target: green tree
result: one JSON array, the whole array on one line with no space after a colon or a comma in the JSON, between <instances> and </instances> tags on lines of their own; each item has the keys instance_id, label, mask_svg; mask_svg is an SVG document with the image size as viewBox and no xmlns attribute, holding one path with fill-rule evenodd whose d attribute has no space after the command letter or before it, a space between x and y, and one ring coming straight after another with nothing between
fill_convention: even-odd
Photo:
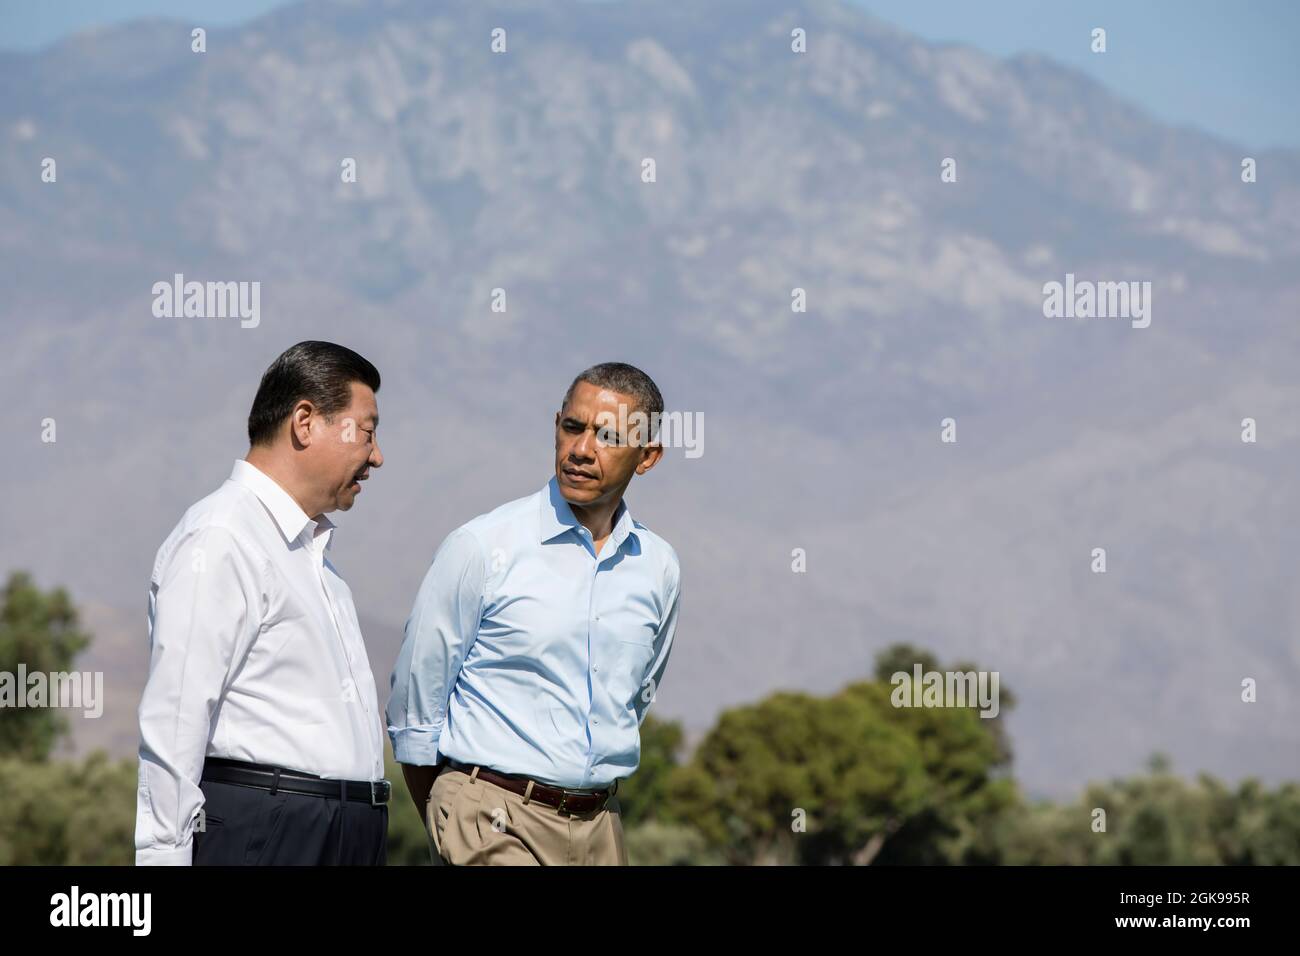
<instances>
[{"instance_id":1,"label":"green tree","mask_svg":"<svg viewBox=\"0 0 1300 956\"><path fill-rule=\"evenodd\" d=\"M895 708L887 676L921 662L924 671L939 669L933 656L898 644L877 658L877 679L853 684L828 698L783 691L755 704L725 711L690 760L670 776L671 821L693 825L731 863L863 863L996 862L995 822L1017 801L1014 785L1001 771L1008 759L997 730L972 707Z\"/></svg>"},{"instance_id":2,"label":"green tree","mask_svg":"<svg viewBox=\"0 0 1300 956\"><path fill-rule=\"evenodd\" d=\"M8 675L9 693L25 695L28 688L17 685L19 665L23 665L27 674L69 671L77 654L89 644L89 637L79 629L77 612L63 588L43 593L25 572L13 572L0 595L0 675ZM0 755L10 755L32 760L46 760L58 737L67 731L67 720L54 707L16 708L7 703L0 729Z\"/></svg>"},{"instance_id":3,"label":"green tree","mask_svg":"<svg viewBox=\"0 0 1300 956\"><path fill-rule=\"evenodd\" d=\"M658 866L691 866L722 865L725 861L722 855L708 845L704 837L694 827L678 824L668 824L651 820L625 830L625 840L629 863L633 865Z\"/></svg>"},{"instance_id":4,"label":"green tree","mask_svg":"<svg viewBox=\"0 0 1300 956\"><path fill-rule=\"evenodd\" d=\"M1256 780L1246 779L1234 790L1205 773L1188 782L1172 774L1167 758L1157 755L1148 763L1148 774L1089 785L1080 799L1064 805L1038 802L1002 820L997 837L1005 862L1016 864L1075 865L1294 865L1300 862L1300 784L1286 783L1271 793ZM1095 822L1103 819L1097 811L1104 811L1104 830Z\"/></svg>"},{"instance_id":5,"label":"green tree","mask_svg":"<svg viewBox=\"0 0 1300 956\"><path fill-rule=\"evenodd\" d=\"M731 863L847 862L847 857L923 805L925 784L917 741L879 717L877 703L857 695L820 699L807 694L782 692L755 704L725 711L687 764L670 781L677 821L694 825Z\"/></svg>"},{"instance_id":6,"label":"green tree","mask_svg":"<svg viewBox=\"0 0 1300 956\"><path fill-rule=\"evenodd\" d=\"M132 760L113 761L98 751L79 761L54 760L34 761L10 757L0 758L0 865L130 865L134 862L136 768Z\"/></svg>"},{"instance_id":7,"label":"green tree","mask_svg":"<svg viewBox=\"0 0 1300 956\"><path fill-rule=\"evenodd\" d=\"M876 655L874 663L874 677L879 682L889 684L893 675L900 672L911 675L915 664L920 664L923 672L939 670L938 659L929 652L906 643L896 643L886 647Z\"/></svg>"},{"instance_id":8,"label":"green tree","mask_svg":"<svg viewBox=\"0 0 1300 956\"><path fill-rule=\"evenodd\" d=\"M955 662L946 668L941 668L938 659L929 652L906 643L897 643L887 647L878 653L875 659L874 675L876 680L890 685L894 675L900 673L912 676L916 665L920 665L922 673L945 670L964 673L980 671L973 663L963 661ZM1008 766L1011 762L1013 754L1008 734L1002 716L1016 706L1016 698L1012 691L999 683L998 694L998 711L996 717L983 717L985 729L991 733L998 747L998 766ZM974 701L968 701L968 706L975 709L980 705Z\"/></svg>"}]
</instances>

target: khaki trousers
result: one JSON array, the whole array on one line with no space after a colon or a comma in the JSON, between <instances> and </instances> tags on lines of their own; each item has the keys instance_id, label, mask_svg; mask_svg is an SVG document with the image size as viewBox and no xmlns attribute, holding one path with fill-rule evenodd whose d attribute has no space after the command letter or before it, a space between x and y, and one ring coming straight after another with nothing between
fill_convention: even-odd
<instances>
[{"instance_id":1,"label":"khaki trousers","mask_svg":"<svg viewBox=\"0 0 1300 956\"><path fill-rule=\"evenodd\" d=\"M426 809L426 825L431 841L432 862L437 865L628 865L617 797L611 797L604 809L584 814L562 814L556 809L533 800L525 803L524 796L447 766L435 778Z\"/></svg>"}]
</instances>

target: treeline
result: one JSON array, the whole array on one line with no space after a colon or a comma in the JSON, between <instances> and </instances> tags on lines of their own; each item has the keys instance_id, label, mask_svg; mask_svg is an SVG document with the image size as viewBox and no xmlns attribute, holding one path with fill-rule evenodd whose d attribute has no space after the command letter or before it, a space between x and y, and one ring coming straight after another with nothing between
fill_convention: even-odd
<instances>
[{"instance_id":1,"label":"treeline","mask_svg":"<svg viewBox=\"0 0 1300 956\"><path fill-rule=\"evenodd\" d=\"M975 700L965 707L895 707L889 676L898 672L979 669L961 661L942 669L930 653L898 644L877 656L873 676L825 697L786 691L725 712L692 753L684 756L681 726L649 717L642 726L642 766L618 791L632 863L657 865L1112 864L1300 864L1300 784L1288 783L1271 790L1250 779L1233 788L1203 774L1192 782L1179 778L1158 755L1141 776L1090 785L1077 801L1066 804L1025 800L1010 773L1012 754L1001 718L1016 702L1002 687L998 717L980 717ZM0 710L0 865L132 863L137 764L96 753L82 760L53 759L50 753L67 726L56 710ZM90 638L79 630L72 603L63 591L42 592L24 575L14 574L5 586L0 614L0 672L68 670ZM390 864L428 864L428 841L397 766L390 761L386 775L394 782L389 831Z\"/></svg>"}]
</instances>

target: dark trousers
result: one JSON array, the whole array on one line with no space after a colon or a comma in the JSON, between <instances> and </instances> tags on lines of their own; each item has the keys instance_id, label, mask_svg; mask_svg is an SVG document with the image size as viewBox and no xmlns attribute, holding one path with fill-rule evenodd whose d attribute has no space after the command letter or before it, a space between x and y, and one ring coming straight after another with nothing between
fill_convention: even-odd
<instances>
[{"instance_id":1,"label":"dark trousers","mask_svg":"<svg viewBox=\"0 0 1300 956\"><path fill-rule=\"evenodd\" d=\"M194 834L192 865L386 865L388 806L371 806L368 802L346 801L330 797L270 791L204 780L199 785L205 796L205 816Z\"/></svg>"}]
</instances>

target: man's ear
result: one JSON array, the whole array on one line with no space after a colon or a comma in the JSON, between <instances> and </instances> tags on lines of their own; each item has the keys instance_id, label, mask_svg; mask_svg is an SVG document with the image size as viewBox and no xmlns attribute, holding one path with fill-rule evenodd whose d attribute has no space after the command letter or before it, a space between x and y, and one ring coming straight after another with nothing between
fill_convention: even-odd
<instances>
[{"instance_id":1,"label":"man's ear","mask_svg":"<svg viewBox=\"0 0 1300 956\"><path fill-rule=\"evenodd\" d=\"M304 399L296 403L290 415L290 427L295 444L305 448L311 444L311 421L316 412L314 405L308 400Z\"/></svg>"},{"instance_id":2,"label":"man's ear","mask_svg":"<svg viewBox=\"0 0 1300 956\"><path fill-rule=\"evenodd\" d=\"M636 474L643 475L654 467L663 455L663 446L657 441L646 446L643 452L642 460L638 464L636 468Z\"/></svg>"}]
</instances>

